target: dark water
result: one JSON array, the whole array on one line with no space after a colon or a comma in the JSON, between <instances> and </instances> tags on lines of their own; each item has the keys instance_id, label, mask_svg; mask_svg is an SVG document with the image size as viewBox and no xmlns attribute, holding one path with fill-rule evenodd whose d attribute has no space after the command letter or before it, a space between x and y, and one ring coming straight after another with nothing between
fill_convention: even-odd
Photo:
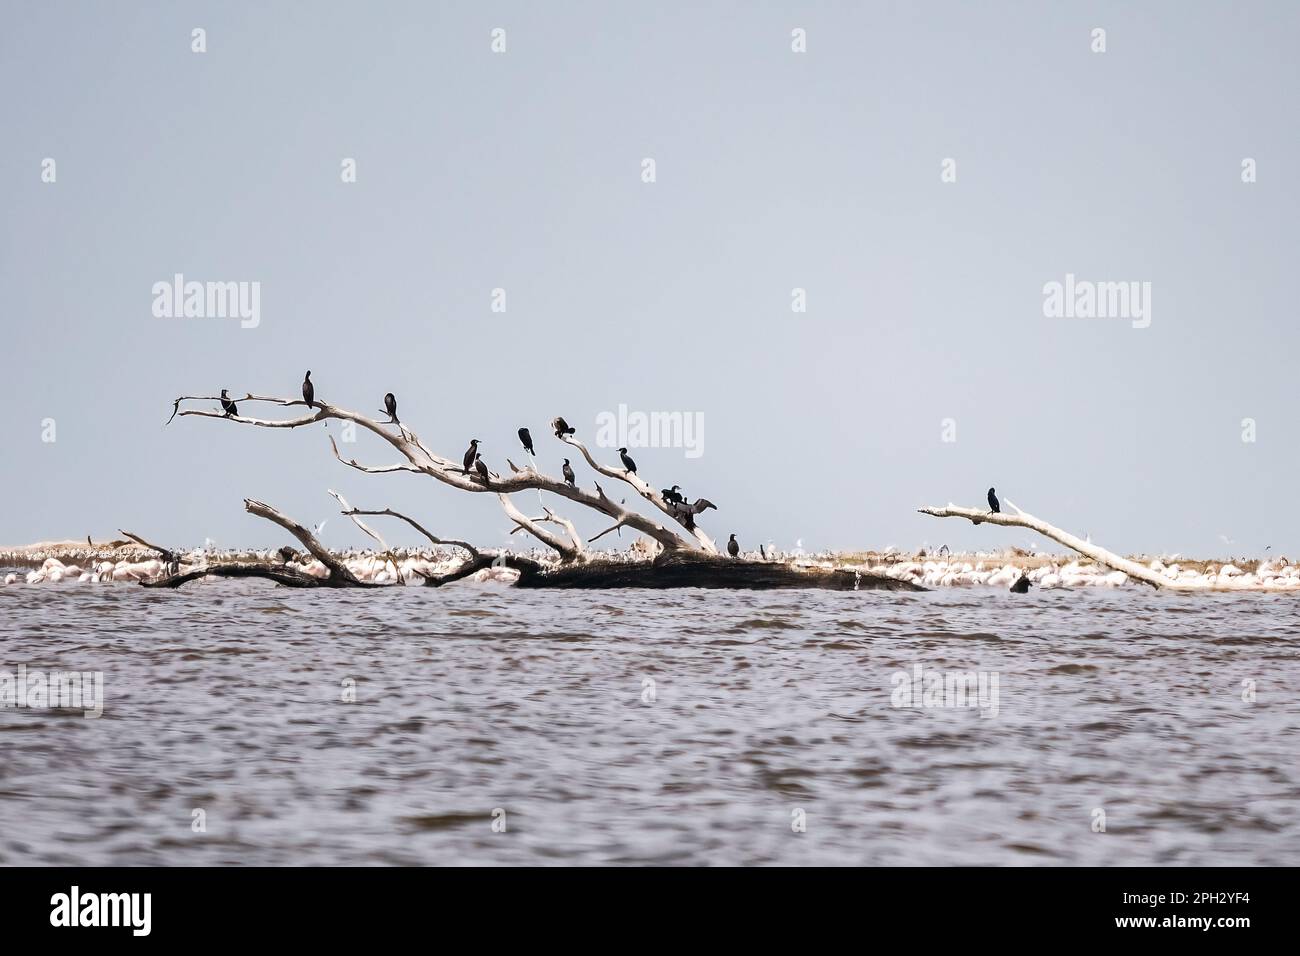
<instances>
[{"instance_id":1,"label":"dark water","mask_svg":"<svg viewBox=\"0 0 1300 956\"><path fill-rule=\"evenodd\" d=\"M0 864L1296 864L1300 858L1300 601L1294 596L1163 596L1141 591L1006 594L988 589L925 593L517 592L495 585L357 593L297 592L223 581L166 594L125 586L0 587L0 666L104 671L105 715L95 720L65 712L0 710ZM962 707L894 708L892 675L915 666L997 674L997 715ZM347 679L355 680L356 702L342 702ZM504 811L505 832L493 831L494 810ZM1243 701L1244 681L1255 681L1255 701ZM195 810L203 810L206 832L194 832Z\"/></svg>"}]
</instances>

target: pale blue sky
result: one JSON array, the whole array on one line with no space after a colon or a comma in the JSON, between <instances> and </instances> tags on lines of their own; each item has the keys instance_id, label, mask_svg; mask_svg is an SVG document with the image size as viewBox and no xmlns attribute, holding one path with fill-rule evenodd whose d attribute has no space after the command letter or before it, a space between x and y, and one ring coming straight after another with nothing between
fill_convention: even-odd
<instances>
[{"instance_id":1,"label":"pale blue sky","mask_svg":"<svg viewBox=\"0 0 1300 956\"><path fill-rule=\"evenodd\" d=\"M251 495L313 523L329 516L327 544L362 543L325 493L335 486L356 505L404 509L448 535L499 544L507 524L497 503L409 475L365 477L334 462L323 429L273 432L190 418L162 428L176 394L255 391L294 395L308 366L323 398L373 412L388 389L428 444L453 457L478 436L492 465L516 453L515 428L530 425L544 466L556 473L567 449L545 436L547 420L561 413L591 438L598 413L618 407L703 414L703 457L658 448L633 451L647 479L717 501L708 530L791 548L1026 544L1028 533L939 522L913 513L922 503L981 503L989 484L1025 509L1117 549L1222 553L1299 550L1296 279L1300 6L1290 3L255 3L115 4L5 0L0 6L0 291L3 295L3 544L131 530L177 544L281 544L281 533L241 511ZM153 318L151 286L179 271L193 279L261 282L262 323ZM1152 282L1153 324L1044 318L1041 288L1065 277ZM364 435L350 453L378 465L394 459ZM360 181L340 183L341 158L356 157ZM488 310L493 287L508 289L508 313ZM191 28L207 29L208 53L190 53ZM807 288L808 313L790 312L791 288ZM1240 182L1242 157L1258 160L1258 183ZM489 51L492 28L507 29L508 53ZM792 28L807 29L808 53L790 52ZM957 159L958 182L940 183L942 158ZM640 182L641 158L656 159L658 182ZM1090 52L1092 28L1107 29L1107 53ZM42 158L57 160L57 183L41 183ZM957 442L941 442L942 419L956 419ZM1244 417L1257 420L1258 441L1240 440ZM57 442L41 442L44 418L57 421ZM589 534L604 525L568 508Z\"/></svg>"}]
</instances>

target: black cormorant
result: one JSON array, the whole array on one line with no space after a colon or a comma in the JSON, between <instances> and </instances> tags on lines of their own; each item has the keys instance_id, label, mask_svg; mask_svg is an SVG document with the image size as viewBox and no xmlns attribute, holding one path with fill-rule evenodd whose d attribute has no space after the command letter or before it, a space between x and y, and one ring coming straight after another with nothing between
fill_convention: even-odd
<instances>
[{"instance_id":1,"label":"black cormorant","mask_svg":"<svg viewBox=\"0 0 1300 956\"><path fill-rule=\"evenodd\" d=\"M727 546L728 554L733 558L737 557L740 551L740 548L735 538L735 534L733 532L730 536Z\"/></svg>"},{"instance_id":2,"label":"black cormorant","mask_svg":"<svg viewBox=\"0 0 1300 956\"><path fill-rule=\"evenodd\" d=\"M302 384L302 393L304 400L309 407L314 407L314 387L310 379L311 371L308 369Z\"/></svg>"},{"instance_id":3,"label":"black cormorant","mask_svg":"<svg viewBox=\"0 0 1300 956\"><path fill-rule=\"evenodd\" d=\"M698 498L691 507L692 507L694 513L698 514L710 508L718 511L717 506L707 499L703 498Z\"/></svg>"},{"instance_id":4,"label":"black cormorant","mask_svg":"<svg viewBox=\"0 0 1300 956\"><path fill-rule=\"evenodd\" d=\"M988 502L992 513L1000 513L999 503L995 493L995 489L991 487L988 491Z\"/></svg>"},{"instance_id":5,"label":"black cormorant","mask_svg":"<svg viewBox=\"0 0 1300 956\"><path fill-rule=\"evenodd\" d=\"M535 455L532 439L528 428L524 427L518 430L518 435L523 447L530 456Z\"/></svg>"},{"instance_id":6,"label":"black cormorant","mask_svg":"<svg viewBox=\"0 0 1300 956\"><path fill-rule=\"evenodd\" d=\"M229 399L227 393L227 389L221 389L221 404L224 414L228 416L238 416L238 412L237 407L234 402Z\"/></svg>"},{"instance_id":7,"label":"black cormorant","mask_svg":"<svg viewBox=\"0 0 1300 956\"><path fill-rule=\"evenodd\" d=\"M670 489L663 489L661 492L662 496L667 503L675 505L683 504L685 500L683 496L679 492L680 486L675 485Z\"/></svg>"},{"instance_id":8,"label":"black cormorant","mask_svg":"<svg viewBox=\"0 0 1300 956\"><path fill-rule=\"evenodd\" d=\"M576 429L568 425L566 421L561 417L556 417L551 424L557 437L562 439L566 435L572 435L576 433Z\"/></svg>"},{"instance_id":9,"label":"black cormorant","mask_svg":"<svg viewBox=\"0 0 1300 956\"><path fill-rule=\"evenodd\" d=\"M474 466L475 460L478 454L477 447L479 443L479 439L472 439L469 447L463 457L463 466L466 473Z\"/></svg>"},{"instance_id":10,"label":"black cormorant","mask_svg":"<svg viewBox=\"0 0 1300 956\"><path fill-rule=\"evenodd\" d=\"M482 479L485 485L490 484L490 474L486 465L477 453L474 458L473 464L477 472Z\"/></svg>"},{"instance_id":11,"label":"black cormorant","mask_svg":"<svg viewBox=\"0 0 1300 956\"><path fill-rule=\"evenodd\" d=\"M1011 586L1010 591L1012 593L1023 594L1028 592L1031 585L1030 580L1027 574L1022 573L1021 577Z\"/></svg>"},{"instance_id":12,"label":"black cormorant","mask_svg":"<svg viewBox=\"0 0 1300 956\"><path fill-rule=\"evenodd\" d=\"M569 459L565 458L562 471L565 482L575 489L576 487L575 474L570 465Z\"/></svg>"},{"instance_id":13,"label":"black cormorant","mask_svg":"<svg viewBox=\"0 0 1300 956\"><path fill-rule=\"evenodd\" d=\"M287 564L297 559L297 553L292 547L284 546L277 550L276 554L280 557L283 563Z\"/></svg>"},{"instance_id":14,"label":"black cormorant","mask_svg":"<svg viewBox=\"0 0 1300 956\"><path fill-rule=\"evenodd\" d=\"M397 402L393 393L389 392L384 395L384 405L386 413L390 416L390 423L399 424L397 416Z\"/></svg>"},{"instance_id":15,"label":"black cormorant","mask_svg":"<svg viewBox=\"0 0 1300 956\"><path fill-rule=\"evenodd\" d=\"M622 463L628 472L634 474L636 473L636 465L633 459L627 453L627 448L622 447L618 449Z\"/></svg>"}]
</instances>

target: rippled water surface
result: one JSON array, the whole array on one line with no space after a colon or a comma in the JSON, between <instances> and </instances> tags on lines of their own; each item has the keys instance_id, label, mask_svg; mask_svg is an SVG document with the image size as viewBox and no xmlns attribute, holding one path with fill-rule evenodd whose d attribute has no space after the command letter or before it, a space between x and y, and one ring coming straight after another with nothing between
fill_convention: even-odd
<instances>
[{"instance_id":1,"label":"rippled water surface","mask_svg":"<svg viewBox=\"0 0 1300 956\"><path fill-rule=\"evenodd\" d=\"M1115 592L942 591L919 594L800 592L523 592L492 584L365 593L278 590L260 583L214 582L167 594L124 585L0 588L0 666L103 671L106 711L97 721L64 712L0 709L0 864L1294 864L1300 861L1300 604L1296 596L1166 596L1131 589ZM894 674L916 666L997 674L997 715L974 708L894 708ZM494 811L504 811L505 832L493 831Z\"/></svg>"}]
</instances>

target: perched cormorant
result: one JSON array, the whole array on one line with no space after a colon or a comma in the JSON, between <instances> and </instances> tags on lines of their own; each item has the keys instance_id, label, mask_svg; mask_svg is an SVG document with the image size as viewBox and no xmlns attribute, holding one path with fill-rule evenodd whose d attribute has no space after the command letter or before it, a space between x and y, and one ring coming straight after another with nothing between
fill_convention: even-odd
<instances>
[{"instance_id":1,"label":"perched cormorant","mask_svg":"<svg viewBox=\"0 0 1300 956\"><path fill-rule=\"evenodd\" d=\"M735 534L733 532L730 536L727 546L728 554L733 558L737 557L740 551L740 548L735 538Z\"/></svg>"},{"instance_id":2,"label":"perched cormorant","mask_svg":"<svg viewBox=\"0 0 1300 956\"><path fill-rule=\"evenodd\" d=\"M562 438L566 435L572 435L576 433L576 429L568 425L566 421L561 417L556 417L551 423L557 438Z\"/></svg>"},{"instance_id":3,"label":"perched cormorant","mask_svg":"<svg viewBox=\"0 0 1300 956\"><path fill-rule=\"evenodd\" d=\"M479 443L479 439L472 439L469 447L463 457L463 467L467 474L473 465L478 454L477 447Z\"/></svg>"},{"instance_id":4,"label":"perched cormorant","mask_svg":"<svg viewBox=\"0 0 1300 956\"><path fill-rule=\"evenodd\" d=\"M667 503L675 505L683 504L685 500L683 495L679 493L680 486L675 485L670 489L663 489L661 492L662 496Z\"/></svg>"},{"instance_id":5,"label":"perched cormorant","mask_svg":"<svg viewBox=\"0 0 1300 956\"><path fill-rule=\"evenodd\" d=\"M618 449L622 463L628 472L634 474L636 473L636 465L633 459L627 453L627 448L622 447Z\"/></svg>"},{"instance_id":6,"label":"perched cormorant","mask_svg":"<svg viewBox=\"0 0 1300 956\"><path fill-rule=\"evenodd\" d=\"M277 550L277 554L285 565L289 563L297 558L297 553L292 547L284 546Z\"/></svg>"},{"instance_id":7,"label":"perched cormorant","mask_svg":"<svg viewBox=\"0 0 1300 956\"><path fill-rule=\"evenodd\" d=\"M384 405L386 413L390 416L390 423L399 424L397 417L397 402L393 393L389 392L384 395Z\"/></svg>"},{"instance_id":8,"label":"perched cormorant","mask_svg":"<svg viewBox=\"0 0 1300 956\"><path fill-rule=\"evenodd\" d=\"M535 455L532 439L528 428L524 427L518 430L518 435L523 447L530 456Z\"/></svg>"},{"instance_id":9,"label":"perched cormorant","mask_svg":"<svg viewBox=\"0 0 1300 956\"><path fill-rule=\"evenodd\" d=\"M693 512L697 514L701 513L710 507L717 511L717 506L707 499L703 498L698 498L692 506Z\"/></svg>"},{"instance_id":10,"label":"perched cormorant","mask_svg":"<svg viewBox=\"0 0 1300 956\"><path fill-rule=\"evenodd\" d=\"M995 489L991 487L988 491L988 502L992 513L1000 513L999 501L998 500L995 493Z\"/></svg>"},{"instance_id":11,"label":"perched cormorant","mask_svg":"<svg viewBox=\"0 0 1300 956\"><path fill-rule=\"evenodd\" d=\"M1028 575L1022 572L1021 576L1010 588L1011 593L1023 594L1029 591L1031 584Z\"/></svg>"},{"instance_id":12,"label":"perched cormorant","mask_svg":"<svg viewBox=\"0 0 1300 956\"><path fill-rule=\"evenodd\" d=\"M565 458L562 471L565 482L575 489L576 487L575 474L570 465L569 459Z\"/></svg>"},{"instance_id":13,"label":"perched cormorant","mask_svg":"<svg viewBox=\"0 0 1300 956\"><path fill-rule=\"evenodd\" d=\"M237 407L234 402L229 399L227 393L227 389L221 389L221 404L224 414L228 416L238 416L238 412Z\"/></svg>"},{"instance_id":14,"label":"perched cormorant","mask_svg":"<svg viewBox=\"0 0 1300 956\"><path fill-rule=\"evenodd\" d=\"M485 485L490 484L490 474L486 465L482 460L480 456L476 453L474 459L473 464L477 472L482 479Z\"/></svg>"},{"instance_id":15,"label":"perched cormorant","mask_svg":"<svg viewBox=\"0 0 1300 956\"><path fill-rule=\"evenodd\" d=\"M308 369L302 384L302 393L304 400L309 407L314 407L314 387L310 379L311 371Z\"/></svg>"}]
</instances>

